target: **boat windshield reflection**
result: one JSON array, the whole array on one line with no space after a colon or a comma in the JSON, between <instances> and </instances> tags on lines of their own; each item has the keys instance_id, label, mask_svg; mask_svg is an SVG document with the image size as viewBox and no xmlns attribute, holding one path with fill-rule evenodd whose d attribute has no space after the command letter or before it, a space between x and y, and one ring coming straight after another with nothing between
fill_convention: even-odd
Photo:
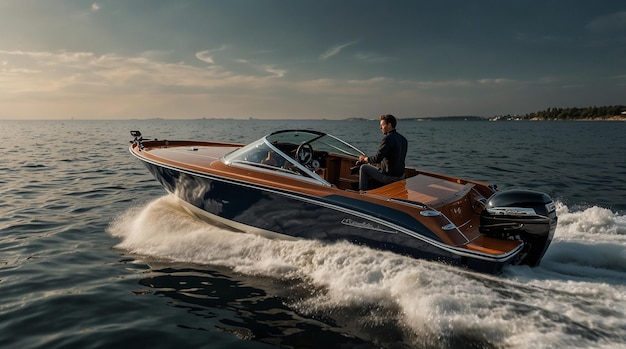
<instances>
[{"instance_id":1,"label":"boat windshield reflection","mask_svg":"<svg viewBox=\"0 0 626 349\"><path fill-rule=\"evenodd\" d=\"M352 155L357 150L341 140L323 133L312 131L278 131L262 138L225 155L222 160L226 164L243 167L253 168L262 172L269 172L286 176L294 176L299 179L308 181L326 186L332 186L315 172L317 166L312 163L298 161L297 152L301 144L315 144L315 151L325 151L329 149L346 154Z\"/></svg>"}]
</instances>

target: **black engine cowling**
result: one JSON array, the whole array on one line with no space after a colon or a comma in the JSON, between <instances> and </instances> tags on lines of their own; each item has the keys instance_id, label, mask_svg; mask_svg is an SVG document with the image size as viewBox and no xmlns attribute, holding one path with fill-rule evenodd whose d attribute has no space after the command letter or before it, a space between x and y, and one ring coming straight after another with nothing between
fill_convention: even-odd
<instances>
[{"instance_id":1,"label":"black engine cowling","mask_svg":"<svg viewBox=\"0 0 626 349\"><path fill-rule=\"evenodd\" d=\"M525 245L516 264L525 264L531 266L537 266L548 247L555 232L557 223L556 208L550 196L544 193L527 190L509 190L496 193L489 198L485 208L481 213L480 230L485 235L496 238L522 240Z\"/></svg>"}]
</instances>

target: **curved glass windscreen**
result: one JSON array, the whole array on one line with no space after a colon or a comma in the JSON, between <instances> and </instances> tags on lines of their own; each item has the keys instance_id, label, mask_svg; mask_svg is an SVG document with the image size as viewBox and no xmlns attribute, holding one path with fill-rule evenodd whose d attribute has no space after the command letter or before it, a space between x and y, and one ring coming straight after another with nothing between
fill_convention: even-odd
<instances>
[{"instance_id":1,"label":"curved glass windscreen","mask_svg":"<svg viewBox=\"0 0 626 349\"><path fill-rule=\"evenodd\" d=\"M228 164L256 169L262 172L269 172L315 182L329 187L331 185L319 175L321 169L320 165L324 163L324 159L329 153L357 158L362 152L345 142L331 135L313 131L290 130L275 132L234 151L224 156L223 161Z\"/></svg>"},{"instance_id":2,"label":"curved glass windscreen","mask_svg":"<svg viewBox=\"0 0 626 349\"><path fill-rule=\"evenodd\" d=\"M324 151L331 153L336 153L341 155L345 155L357 157L365 153L355 147L332 135L314 131L278 131L266 137L269 142L273 144L292 144L299 145L303 143L310 143L315 150Z\"/></svg>"}]
</instances>

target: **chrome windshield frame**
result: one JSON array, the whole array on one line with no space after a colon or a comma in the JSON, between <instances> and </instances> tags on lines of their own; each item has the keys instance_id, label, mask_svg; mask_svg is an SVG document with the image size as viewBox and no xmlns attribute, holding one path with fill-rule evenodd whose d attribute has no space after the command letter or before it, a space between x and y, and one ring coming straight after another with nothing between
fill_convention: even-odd
<instances>
[{"instance_id":1,"label":"chrome windshield frame","mask_svg":"<svg viewBox=\"0 0 626 349\"><path fill-rule=\"evenodd\" d=\"M359 154L354 154L347 152L343 149L336 147L331 144L325 143L325 144L343 154L352 156L365 155L365 153L356 147L348 143L341 139L330 134L325 134L324 136L328 137L335 140L351 149L353 149ZM323 138L324 137L320 137L316 140Z\"/></svg>"},{"instance_id":2,"label":"chrome windshield frame","mask_svg":"<svg viewBox=\"0 0 626 349\"><path fill-rule=\"evenodd\" d=\"M311 169L301 164L292 157L286 154L272 143L268 138L275 135L282 134L289 135L289 133L298 135L302 133L312 135L311 138L304 140L304 143L314 143L318 139L328 136L344 145L361 153L360 150L338 138L331 135L316 131L306 130L285 130L272 133L265 136L225 155L220 159L225 164L249 169L260 172L273 174L320 185L327 187L333 187L331 184ZM278 167L261 164L254 161L250 161L242 159L236 159L236 157L247 154L251 149L260 147L260 145L264 145L277 154L283 159L289 163L290 167L297 169L299 173L284 167L285 166ZM355 155L334 146L333 148L346 155ZM295 141L292 140L288 142L294 145L300 145ZM326 144L328 147L333 145Z\"/></svg>"},{"instance_id":3,"label":"chrome windshield frame","mask_svg":"<svg viewBox=\"0 0 626 349\"><path fill-rule=\"evenodd\" d=\"M322 144L329 148L324 150L340 153L343 155L347 155L357 157L360 155L365 155L365 153L351 144L337 137L330 134L312 130L280 130L265 136L266 139L276 137L283 135L296 134L294 138L302 134L307 134L311 135L310 139L304 140L304 142L309 143L315 146L317 144ZM327 138L341 145L345 146L346 150L342 148L324 141ZM301 144L302 142L291 139L290 142ZM284 140L279 138L270 140L270 142ZM319 147L314 147L319 150ZM354 150L352 151L346 151L348 150Z\"/></svg>"}]
</instances>

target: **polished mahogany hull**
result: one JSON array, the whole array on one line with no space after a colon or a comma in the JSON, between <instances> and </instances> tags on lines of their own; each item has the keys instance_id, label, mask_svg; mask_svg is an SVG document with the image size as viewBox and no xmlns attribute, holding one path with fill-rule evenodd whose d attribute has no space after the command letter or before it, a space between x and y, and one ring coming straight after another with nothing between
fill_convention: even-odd
<instances>
[{"instance_id":1,"label":"polished mahogany hull","mask_svg":"<svg viewBox=\"0 0 626 349\"><path fill-rule=\"evenodd\" d=\"M129 151L140 159L166 190L180 199L183 206L198 217L214 222L219 222L239 231L255 233L270 237L310 239L332 242L343 240L357 244L421 259L433 260L467 267L481 272L498 273L505 265L525 262L520 259L526 245L521 241L508 238L493 238L479 232L480 211L474 206L484 203L495 191L487 185L423 173L413 174L405 180L364 194L343 188L321 188L316 185L287 178L275 177L271 174L258 174L245 169L234 168L220 161L221 156L241 145L217 143L174 141L152 141L132 144ZM415 199L429 195L411 190L418 183L433 183L430 188L438 188L447 185L451 188L463 188L454 200L432 199L429 205ZM543 228L546 241L538 259L543 255L556 226L556 217ZM455 223L455 213L467 223L462 227ZM349 169L341 168L340 175L349 178ZM444 187L441 191L451 191Z\"/></svg>"}]
</instances>

